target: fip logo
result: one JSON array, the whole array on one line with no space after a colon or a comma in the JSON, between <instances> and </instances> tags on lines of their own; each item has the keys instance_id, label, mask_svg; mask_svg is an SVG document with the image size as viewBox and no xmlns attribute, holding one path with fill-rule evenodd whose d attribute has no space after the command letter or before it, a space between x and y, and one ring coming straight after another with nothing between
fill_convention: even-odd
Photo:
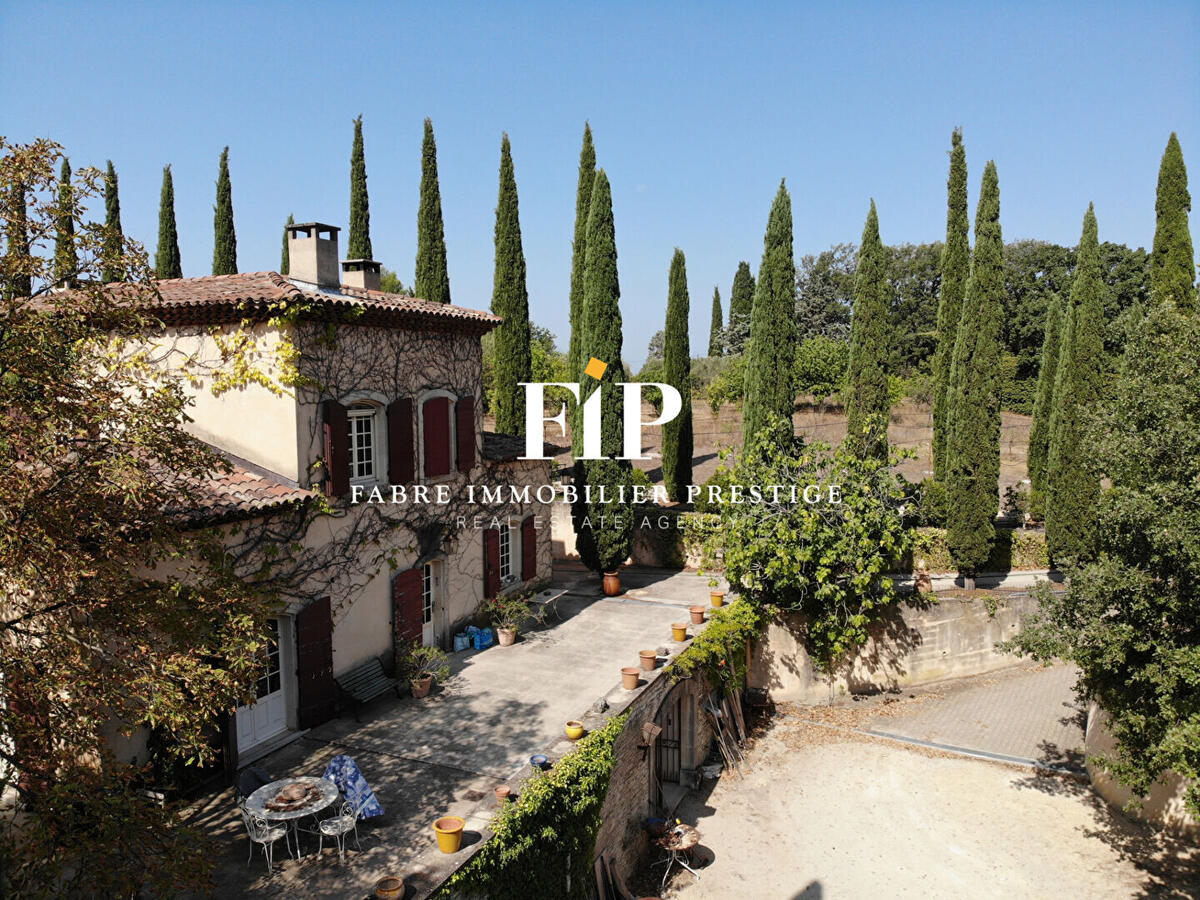
<instances>
[{"instance_id":1,"label":"fip logo","mask_svg":"<svg viewBox=\"0 0 1200 900\"><path fill-rule=\"evenodd\" d=\"M641 435L644 427L664 424L673 420L682 410L681 396L675 388L667 384L646 382L627 383L619 382L618 386L622 388L623 422L623 453L618 459L649 459L648 455L641 454ZM544 426L546 422L555 422L566 435L566 403L557 415L550 417L544 415L544 389L548 386L562 387L569 391L579 404L581 397L581 385L577 383L534 383L521 383L526 391L526 454L521 459L550 459L542 454L544 447ZM574 458L584 460L596 460L606 458L601 455L601 391L596 390L582 404L583 454ZM643 422L640 417L641 413L642 388L648 386L658 387L663 394L662 414L650 422ZM592 356L585 370L585 374L599 381L608 365Z\"/></svg>"}]
</instances>

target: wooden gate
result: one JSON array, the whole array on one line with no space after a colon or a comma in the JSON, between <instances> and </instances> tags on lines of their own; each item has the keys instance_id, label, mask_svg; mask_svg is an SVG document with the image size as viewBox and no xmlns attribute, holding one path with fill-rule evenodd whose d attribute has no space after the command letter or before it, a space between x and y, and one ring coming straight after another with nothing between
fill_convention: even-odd
<instances>
[{"instance_id":1,"label":"wooden gate","mask_svg":"<svg viewBox=\"0 0 1200 900\"><path fill-rule=\"evenodd\" d=\"M678 784L681 779L681 753L682 739L681 716L681 699L684 693L676 687L663 703L654 721L662 730L656 742L655 753L656 792L655 803L661 805L663 801L661 786L666 783Z\"/></svg>"}]
</instances>

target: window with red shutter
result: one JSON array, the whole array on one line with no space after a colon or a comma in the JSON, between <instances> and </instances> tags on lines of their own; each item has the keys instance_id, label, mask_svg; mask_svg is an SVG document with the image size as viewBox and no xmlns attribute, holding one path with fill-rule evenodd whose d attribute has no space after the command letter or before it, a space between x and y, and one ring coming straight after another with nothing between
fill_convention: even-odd
<instances>
[{"instance_id":1,"label":"window with red shutter","mask_svg":"<svg viewBox=\"0 0 1200 900\"><path fill-rule=\"evenodd\" d=\"M415 458L413 411L413 402L411 398L398 398L387 406L388 450L389 460L388 475L390 484L409 484L415 481L416 471Z\"/></svg>"},{"instance_id":2,"label":"window with red shutter","mask_svg":"<svg viewBox=\"0 0 1200 900\"><path fill-rule=\"evenodd\" d=\"M450 399L446 397L435 397L425 401L422 408L422 438L424 457L424 477L434 478L450 474L452 469L451 458Z\"/></svg>"},{"instance_id":3,"label":"window with red shutter","mask_svg":"<svg viewBox=\"0 0 1200 900\"><path fill-rule=\"evenodd\" d=\"M347 408L335 400L329 399L322 402L321 407L323 426L325 475L324 490L327 495L336 497L346 494L350 487L348 456L349 444Z\"/></svg>"},{"instance_id":4,"label":"window with red shutter","mask_svg":"<svg viewBox=\"0 0 1200 900\"><path fill-rule=\"evenodd\" d=\"M324 597L312 602L298 613L296 620L298 707L298 724L301 729L314 727L332 718L336 711L336 692L332 672L332 624L330 598Z\"/></svg>"},{"instance_id":5,"label":"window with red shutter","mask_svg":"<svg viewBox=\"0 0 1200 900\"><path fill-rule=\"evenodd\" d=\"M490 599L497 596L501 587L500 568L500 549L499 530L492 528L483 530L484 556L484 597Z\"/></svg>"},{"instance_id":6,"label":"window with red shutter","mask_svg":"<svg viewBox=\"0 0 1200 900\"><path fill-rule=\"evenodd\" d=\"M459 472L467 473L475 466L476 446L475 423L475 404L474 397L463 397L456 402L455 409L455 427L457 458L457 467Z\"/></svg>"},{"instance_id":7,"label":"window with red shutter","mask_svg":"<svg viewBox=\"0 0 1200 900\"><path fill-rule=\"evenodd\" d=\"M521 523L521 581L528 581L537 577L537 536L533 516L528 516Z\"/></svg>"},{"instance_id":8,"label":"window with red shutter","mask_svg":"<svg viewBox=\"0 0 1200 900\"><path fill-rule=\"evenodd\" d=\"M394 634L398 645L404 641L421 641L423 629L423 567L416 567L399 573L394 577L392 589L393 605L393 622Z\"/></svg>"}]
</instances>

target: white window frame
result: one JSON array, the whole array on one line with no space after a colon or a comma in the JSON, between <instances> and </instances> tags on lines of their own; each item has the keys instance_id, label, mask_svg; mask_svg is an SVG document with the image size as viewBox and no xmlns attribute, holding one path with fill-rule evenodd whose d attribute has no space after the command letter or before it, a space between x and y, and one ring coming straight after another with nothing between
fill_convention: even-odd
<instances>
[{"instance_id":1,"label":"white window frame","mask_svg":"<svg viewBox=\"0 0 1200 900\"><path fill-rule=\"evenodd\" d=\"M501 587L508 588L521 582L520 567L522 556L522 535L519 521L508 520L499 528L499 571ZM507 567L509 572L505 575L505 554L506 546L508 551Z\"/></svg>"},{"instance_id":2,"label":"white window frame","mask_svg":"<svg viewBox=\"0 0 1200 900\"><path fill-rule=\"evenodd\" d=\"M350 485L374 486L385 482L388 476L387 472L389 460L387 444L387 431L385 419L386 397L378 392L357 391L341 398L339 402L346 408L348 433L347 452L347 464ZM370 449L371 475L356 475L358 466L356 456L355 423L364 419L370 419Z\"/></svg>"},{"instance_id":3,"label":"white window frame","mask_svg":"<svg viewBox=\"0 0 1200 900\"><path fill-rule=\"evenodd\" d=\"M456 457L457 439L457 425L456 406L459 396L447 390L439 389L425 392L417 396L419 480L422 483L437 483L451 480L458 474ZM449 398L448 424L449 428L449 442L448 446L450 470L447 474L431 477L426 475L425 434L424 408L426 402L441 397Z\"/></svg>"},{"instance_id":4,"label":"white window frame","mask_svg":"<svg viewBox=\"0 0 1200 900\"><path fill-rule=\"evenodd\" d=\"M422 626L433 623L436 609L437 575L434 562L426 562L422 567Z\"/></svg>"},{"instance_id":5,"label":"white window frame","mask_svg":"<svg viewBox=\"0 0 1200 900\"><path fill-rule=\"evenodd\" d=\"M358 403L347 408L348 433L347 456L351 484L370 484L377 481L378 448L376 421L377 411L372 404ZM366 427L360 430L360 424L366 422ZM360 468L367 468L366 473L360 472Z\"/></svg>"}]
</instances>

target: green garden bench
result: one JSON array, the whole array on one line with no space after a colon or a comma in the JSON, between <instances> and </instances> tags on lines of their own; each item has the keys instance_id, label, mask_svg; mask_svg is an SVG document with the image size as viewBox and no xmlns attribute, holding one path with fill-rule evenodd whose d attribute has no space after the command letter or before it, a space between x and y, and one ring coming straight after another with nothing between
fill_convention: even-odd
<instances>
[{"instance_id":1,"label":"green garden bench","mask_svg":"<svg viewBox=\"0 0 1200 900\"><path fill-rule=\"evenodd\" d=\"M381 660L377 656L370 659L338 676L334 679L339 689L353 704L356 721L359 721L359 708L389 690L394 690L400 697L400 685L397 679L388 677L384 672Z\"/></svg>"}]
</instances>

